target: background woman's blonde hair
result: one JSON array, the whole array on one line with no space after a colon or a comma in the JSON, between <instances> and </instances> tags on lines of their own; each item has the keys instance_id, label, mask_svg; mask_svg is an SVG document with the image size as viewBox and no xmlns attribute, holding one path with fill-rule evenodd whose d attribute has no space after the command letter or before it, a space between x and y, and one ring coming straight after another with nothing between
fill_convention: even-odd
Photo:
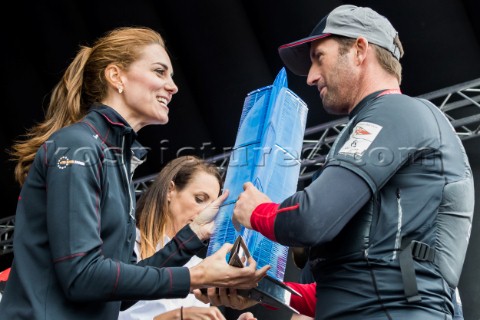
<instances>
[{"instance_id":1,"label":"background woman's blonde hair","mask_svg":"<svg viewBox=\"0 0 480 320\"><path fill-rule=\"evenodd\" d=\"M190 155L179 157L171 161L163 168L149 187L142 195L137 203L136 218L137 216L137 226L140 231L140 255L142 259L152 256L156 251L157 245L164 246L163 239L165 235L166 225L169 218L168 200L167 198L171 182L173 181L177 191L183 190L190 182L196 173L203 172L210 174L217 178L220 188L222 187L222 178L216 166L212 163L207 162L195 156Z\"/></svg>"},{"instance_id":2,"label":"background woman's blonde hair","mask_svg":"<svg viewBox=\"0 0 480 320\"><path fill-rule=\"evenodd\" d=\"M82 46L75 57L66 70L62 78L53 89L44 121L36 125L27 131L22 140L17 140L12 147L11 155L13 160L17 162L15 169L15 178L19 184L23 185L36 153L40 146L56 131L64 127L79 121L84 117L94 102L102 102L106 95L108 87L104 72L108 65L114 64L124 69L128 68L130 64L138 59L142 49L151 44L158 44L165 48L164 40L158 32L146 27L122 27L113 30L96 40L92 47Z\"/></svg>"}]
</instances>

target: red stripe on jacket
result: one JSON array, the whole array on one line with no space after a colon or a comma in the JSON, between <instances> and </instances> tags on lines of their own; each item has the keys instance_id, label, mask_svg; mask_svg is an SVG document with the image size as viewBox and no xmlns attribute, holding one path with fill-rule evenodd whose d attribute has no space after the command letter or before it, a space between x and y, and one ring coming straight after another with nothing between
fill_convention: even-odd
<instances>
[{"instance_id":1,"label":"red stripe on jacket","mask_svg":"<svg viewBox=\"0 0 480 320\"><path fill-rule=\"evenodd\" d=\"M298 209L299 204L292 206L279 209L278 210L279 204L275 203L263 203L258 205L252 213L250 220L251 225L254 230L259 232L266 237L272 241L276 241L274 230L274 225L275 219L277 214L285 211L289 211Z\"/></svg>"}]
</instances>

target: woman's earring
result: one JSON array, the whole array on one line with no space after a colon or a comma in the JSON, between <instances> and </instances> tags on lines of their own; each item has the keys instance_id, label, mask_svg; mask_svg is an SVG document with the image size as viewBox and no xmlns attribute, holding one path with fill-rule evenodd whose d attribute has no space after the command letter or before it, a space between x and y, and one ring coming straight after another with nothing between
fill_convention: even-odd
<instances>
[{"instance_id":1,"label":"woman's earring","mask_svg":"<svg viewBox=\"0 0 480 320\"><path fill-rule=\"evenodd\" d=\"M121 95L123 92L123 87L121 86L118 87L118 91Z\"/></svg>"}]
</instances>

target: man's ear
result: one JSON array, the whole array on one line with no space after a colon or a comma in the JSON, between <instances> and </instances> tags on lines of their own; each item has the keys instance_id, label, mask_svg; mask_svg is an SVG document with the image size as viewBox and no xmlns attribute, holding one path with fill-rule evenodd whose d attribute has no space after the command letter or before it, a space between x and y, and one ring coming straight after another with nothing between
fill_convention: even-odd
<instances>
[{"instance_id":1,"label":"man's ear","mask_svg":"<svg viewBox=\"0 0 480 320\"><path fill-rule=\"evenodd\" d=\"M120 67L114 64L111 64L106 67L105 71L105 77L110 86L119 91L119 93L123 93L124 87L121 77L122 71Z\"/></svg>"},{"instance_id":2,"label":"man's ear","mask_svg":"<svg viewBox=\"0 0 480 320\"><path fill-rule=\"evenodd\" d=\"M358 37L355 42L355 43L353 47L355 51L355 57L358 64L360 64L364 61L367 56L367 52L369 48L369 43L367 39L363 37Z\"/></svg>"}]
</instances>

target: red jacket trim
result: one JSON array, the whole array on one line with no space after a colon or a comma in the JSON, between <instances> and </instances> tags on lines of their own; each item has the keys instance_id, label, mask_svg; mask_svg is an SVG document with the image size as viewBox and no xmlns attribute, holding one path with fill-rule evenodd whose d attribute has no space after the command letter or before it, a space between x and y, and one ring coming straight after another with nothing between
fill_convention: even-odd
<instances>
[{"instance_id":1,"label":"red jacket trim","mask_svg":"<svg viewBox=\"0 0 480 320\"><path fill-rule=\"evenodd\" d=\"M292 206L279 209L278 208L280 204L274 203L263 203L258 205L252 213L250 220L251 225L254 230L259 232L266 237L272 241L276 241L274 230L274 226L276 215L279 213L298 209L299 204Z\"/></svg>"}]
</instances>

